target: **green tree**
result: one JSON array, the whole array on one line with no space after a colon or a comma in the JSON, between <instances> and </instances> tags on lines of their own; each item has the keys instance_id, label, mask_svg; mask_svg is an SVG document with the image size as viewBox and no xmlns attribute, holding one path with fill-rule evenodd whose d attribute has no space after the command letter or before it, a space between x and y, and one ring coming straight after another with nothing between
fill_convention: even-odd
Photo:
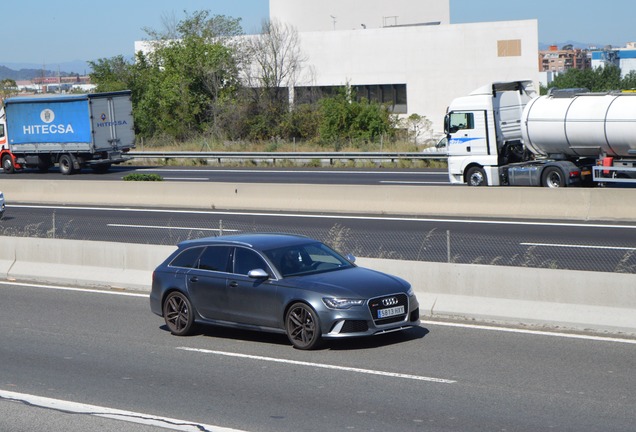
<instances>
[{"instance_id":1,"label":"green tree","mask_svg":"<svg viewBox=\"0 0 636 432\"><path fill-rule=\"evenodd\" d=\"M418 138L425 133L430 134L431 130L432 122L424 116L422 116L416 113L412 113L409 117L405 119L401 122L406 129L408 134L413 140L415 145L419 144L418 143Z\"/></svg>"},{"instance_id":2,"label":"green tree","mask_svg":"<svg viewBox=\"0 0 636 432\"><path fill-rule=\"evenodd\" d=\"M4 99L12 96L18 93L18 87L16 81L12 79L6 79L0 80L0 99Z\"/></svg>"},{"instance_id":3,"label":"green tree","mask_svg":"<svg viewBox=\"0 0 636 432\"><path fill-rule=\"evenodd\" d=\"M553 82L547 88L585 88L593 92L601 92L622 89L620 68L613 65L608 66L582 70L574 69L569 69L566 73L556 76Z\"/></svg>"},{"instance_id":4,"label":"green tree","mask_svg":"<svg viewBox=\"0 0 636 432\"><path fill-rule=\"evenodd\" d=\"M388 133L392 133L394 129L394 122L388 110L383 106L377 103L372 103L365 99L357 101L352 88L348 86L332 97L325 98L320 101L320 123L319 128L320 140L324 143L335 144L335 148L340 148L345 141L358 145L364 142L373 142L381 136Z\"/></svg>"},{"instance_id":5,"label":"green tree","mask_svg":"<svg viewBox=\"0 0 636 432\"><path fill-rule=\"evenodd\" d=\"M89 75L92 82L97 84L96 91L103 92L116 91L130 89L134 86L133 79L133 65L121 55L110 58L104 58L88 62L91 67L92 71Z\"/></svg>"},{"instance_id":6,"label":"green tree","mask_svg":"<svg viewBox=\"0 0 636 432\"><path fill-rule=\"evenodd\" d=\"M621 89L624 90L636 90L636 71L631 71L621 79Z\"/></svg>"},{"instance_id":7,"label":"green tree","mask_svg":"<svg viewBox=\"0 0 636 432\"><path fill-rule=\"evenodd\" d=\"M161 134L182 140L196 133L214 131L217 115L233 96L239 87L239 77L240 50L235 37L242 34L240 20L219 15L213 16L207 11L198 11L179 21L164 20L165 29L159 31L144 29L151 40L149 53L138 52L134 63L128 62L121 56L91 62L93 70L91 78L97 85L99 91L132 90L134 113L138 132L146 136Z\"/></svg>"},{"instance_id":8,"label":"green tree","mask_svg":"<svg viewBox=\"0 0 636 432\"><path fill-rule=\"evenodd\" d=\"M174 29L169 29L163 34L146 30L154 39L152 52L143 58L143 62L150 71L148 80L144 84L143 95L140 99L140 108L145 111L143 126L148 132L165 134L178 139L185 139L193 134L216 129L215 121L221 105L231 98L239 86L238 74L239 70L237 49L232 43L231 38L241 33L240 19L234 19L223 16L211 16L208 11L198 11L179 22Z\"/></svg>"}]
</instances>

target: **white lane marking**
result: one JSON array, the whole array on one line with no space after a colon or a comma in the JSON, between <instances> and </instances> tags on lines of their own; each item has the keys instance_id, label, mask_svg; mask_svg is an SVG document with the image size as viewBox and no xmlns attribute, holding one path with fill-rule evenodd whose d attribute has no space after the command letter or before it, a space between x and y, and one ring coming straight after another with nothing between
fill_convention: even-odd
<instances>
[{"instance_id":1,"label":"white lane marking","mask_svg":"<svg viewBox=\"0 0 636 432\"><path fill-rule=\"evenodd\" d=\"M207 178L206 178L186 177L164 177L164 180L181 181L208 181L211 179Z\"/></svg>"},{"instance_id":2,"label":"white lane marking","mask_svg":"<svg viewBox=\"0 0 636 432\"><path fill-rule=\"evenodd\" d=\"M539 246L544 247L567 248L594 249L609 250L634 251L636 251L636 248L632 247L617 247L611 246L589 245L560 244L540 243L520 243L520 245L525 246Z\"/></svg>"},{"instance_id":3,"label":"white lane marking","mask_svg":"<svg viewBox=\"0 0 636 432\"><path fill-rule=\"evenodd\" d=\"M540 336L557 337L569 339L581 339L594 341L620 343L632 344L636 344L636 339L628 339L609 336L606 337L555 332L549 331L531 330L499 326L493 326L473 324L468 324L434 321L421 320L421 324L472 329L506 332L511 333L536 335ZM35 288L91 293L113 295L148 298L150 293L130 293L126 291L90 289L29 283L6 281L0 281L0 286L4 285L9 286L21 286Z\"/></svg>"},{"instance_id":4,"label":"white lane marking","mask_svg":"<svg viewBox=\"0 0 636 432\"><path fill-rule=\"evenodd\" d=\"M446 171L417 171L419 172L405 171L394 172L388 171L307 171L273 170L218 170L200 169L196 170L180 169L164 169L146 168L144 169L137 169L137 171L168 172L206 173L253 173L268 174L272 173L279 174L300 174L304 175L311 174L332 175L337 174L345 174L384 175L388 174L395 175L414 175L419 176L424 174L427 175L449 176Z\"/></svg>"},{"instance_id":5,"label":"white lane marking","mask_svg":"<svg viewBox=\"0 0 636 432\"><path fill-rule=\"evenodd\" d=\"M33 406L57 411L66 414L78 414L124 421L131 423L160 427L168 430L202 432L200 431L215 432L245 432L240 430L204 424L195 422L145 414L74 402L32 395L0 390L0 399L24 404L28 406Z\"/></svg>"},{"instance_id":6,"label":"white lane marking","mask_svg":"<svg viewBox=\"0 0 636 432\"><path fill-rule=\"evenodd\" d=\"M420 322L425 325L432 325L481 330L533 335L571 339L579 339L600 342L606 342L628 344L632 344L636 345L636 339L630 339L611 337L586 335L546 331L522 329L504 327L470 324L455 323L434 321L421 320Z\"/></svg>"},{"instance_id":7,"label":"white lane marking","mask_svg":"<svg viewBox=\"0 0 636 432\"><path fill-rule=\"evenodd\" d=\"M445 184L442 182L422 181L381 181L378 183L385 184L406 184L404 185L413 184L427 184L436 185Z\"/></svg>"},{"instance_id":8,"label":"white lane marking","mask_svg":"<svg viewBox=\"0 0 636 432\"><path fill-rule=\"evenodd\" d=\"M119 224L107 224L108 227L138 228L161 229L186 230L208 231L212 231L217 232L217 231L230 232L239 232L239 230L231 229L208 228L188 227L163 226L143 225Z\"/></svg>"},{"instance_id":9,"label":"white lane marking","mask_svg":"<svg viewBox=\"0 0 636 432\"><path fill-rule=\"evenodd\" d=\"M500 220L460 219L436 218L392 217L380 217L357 215L340 215L278 213L235 211L189 210L166 209L127 208L107 207L60 206L40 205L23 205L17 204L10 207L17 208L31 208L71 210L112 211L144 213L162 213L208 215L254 216L297 218L332 219L356 220L423 222L432 222L466 224L505 225L534 226L571 227L621 229L636 229L636 225L589 224L579 223L557 222L520 221Z\"/></svg>"},{"instance_id":10,"label":"white lane marking","mask_svg":"<svg viewBox=\"0 0 636 432\"><path fill-rule=\"evenodd\" d=\"M19 286L33 288L46 289L64 291L70 291L86 293L90 293L123 296L148 298L149 294L132 293L123 291L103 289L91 289L63 286L47 285L41 284L6 281L0 281L0 285L15 286Z\"/></svg>"},{"instance_id":11,"label":"white lane marking","mask_svg":"<svg viewBox=\"0 0 636 432\"><path fill-rule=\"evenodd\" d=\"M235 357L254 360L271 362L304 366L315 368L329 369L357 373L383 376L387 377L398 378L448 384L452 384L458 382L453 380L414 375L381 371L357 368L324 364L267 357L228 352L183 347L179 347L175 349L186 351L223 356Z\"/></svg>"}]
</instances>

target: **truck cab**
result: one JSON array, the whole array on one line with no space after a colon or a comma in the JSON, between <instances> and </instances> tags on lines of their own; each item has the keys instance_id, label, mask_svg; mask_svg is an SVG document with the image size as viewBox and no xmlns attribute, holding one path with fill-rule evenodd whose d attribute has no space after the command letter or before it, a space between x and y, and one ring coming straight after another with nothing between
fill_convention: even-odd
<instances>
[{"instance_id":1,"label":"truck cab","mask_svg":"<svg viewBox=\"0 0 636 432\"><path fill-rule=\"evenodd\" d=\"M455 99L449 107L445 119L445 132L448 138L448 165L450 182L456 184L466 183L475 186L500 184L499 166L524 159L524 148L522 142L521 115L525 106L536 97L533 81L516 81L503 83L495 83L479 88L467 96Z\"/></svg>"},{"instance_id":2,"label":"truck cab","mask_svg":"<svg viewBox=\"0 0 636 432\"><path fill-rule=\"evenodd\" d=\"M4 107L3 105L0 105L0 168L6 169L8 167L13 167L15 162L13 156L10 151L8 142L7 131L6 117Z\"/></svg>"}]
</instances>

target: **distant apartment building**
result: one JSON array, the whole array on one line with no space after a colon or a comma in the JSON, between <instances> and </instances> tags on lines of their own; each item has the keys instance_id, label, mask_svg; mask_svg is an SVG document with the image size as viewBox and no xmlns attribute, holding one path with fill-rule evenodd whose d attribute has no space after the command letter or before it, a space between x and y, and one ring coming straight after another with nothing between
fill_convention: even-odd
<instances>
[{"instance_id":1,"label":"distant apartment building","mask_svg":"<svg viewBox=\"0 0 636 432\"><path fill-rule=\"evenodd\" d=\"M551 45L548 50L543 50L539 51L539 70L542 72L565 72L571 69L576 69L583 70L591 67L591 60L588 50L576 49L569 45L564 46L560 49L555 45Z\"/></svg>"}]
</instances>

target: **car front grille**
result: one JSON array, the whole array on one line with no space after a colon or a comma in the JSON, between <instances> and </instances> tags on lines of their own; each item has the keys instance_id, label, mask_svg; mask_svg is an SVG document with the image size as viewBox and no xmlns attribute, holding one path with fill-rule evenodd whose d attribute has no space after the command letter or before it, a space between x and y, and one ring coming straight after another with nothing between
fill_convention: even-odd
<instances>
[{"instance_id":1,"label":"car front grille","mask_svg":"<svg viewBox=\"0 0 636 432\"><path fill-rule=\"evenodd\" d=\"M406 294L396 294L392 295L374 298L368 302L370 312L374 322L374 324L379 326L398 322L405 321L408 313L408 298ZM402 307L403 312L398 314L385 317L380 316L381 311L385 311Z\"/></svg>"}]
</instances>

